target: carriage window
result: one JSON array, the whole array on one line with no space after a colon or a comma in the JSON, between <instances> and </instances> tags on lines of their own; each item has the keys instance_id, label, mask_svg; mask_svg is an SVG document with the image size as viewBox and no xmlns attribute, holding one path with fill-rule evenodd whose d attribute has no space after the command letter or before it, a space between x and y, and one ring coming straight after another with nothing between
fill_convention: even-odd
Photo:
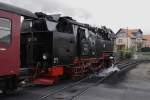
<instances>
[{"instance_id":1,"label":"carriage window","mask_svg":"<svg viewBox=\"0 0 150 100\"><path fill-rule=\"evenodd\" d=\"M1 18L0 19L0 42L4 43L9 44L11 39L11 21L9 19Z\"/></svg>"}]
</instances>

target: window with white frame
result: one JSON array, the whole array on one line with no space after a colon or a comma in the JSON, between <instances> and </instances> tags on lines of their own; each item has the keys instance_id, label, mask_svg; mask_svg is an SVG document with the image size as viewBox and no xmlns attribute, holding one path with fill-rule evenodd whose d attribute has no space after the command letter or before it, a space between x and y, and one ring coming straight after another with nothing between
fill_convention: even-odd
<instances>
[{"instance_id":1,"label":"window with white frame","mask_svg":"<svg viewBox=\"0 0 150 100\"><path fill-rule=\"evenodd\" d=\"M0 43L3 43L10 44L11 38L11 20L4 18L0 18Z\"/></svg>"}]
</instances>

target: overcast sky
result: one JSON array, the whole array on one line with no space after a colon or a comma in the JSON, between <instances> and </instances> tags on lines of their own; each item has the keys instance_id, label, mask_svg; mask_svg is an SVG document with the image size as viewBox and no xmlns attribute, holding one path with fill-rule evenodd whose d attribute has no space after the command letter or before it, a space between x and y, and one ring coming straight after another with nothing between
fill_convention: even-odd
<instances>
[{"instance_id":1,"label":"overcast sky","mask_svg":"<svg viewBox=\"0 0 150 100\"><path fill-rule=\"evenodd\" d=\"M148 0L0 0L0 2L10 3L10 4L27 9L34 12L37 11L42 11L51 14L56 14L58 13L64 15L68 15L73 17L79 21L82 22L89 23L93 25L100 26L105 25L108 27L112 28L115 32L120 28L127 28L125 27L132 28L141 28L145 34L150 34L150 16L149 12L150 8L150 1Z\"/></svg>"}]
</instances>

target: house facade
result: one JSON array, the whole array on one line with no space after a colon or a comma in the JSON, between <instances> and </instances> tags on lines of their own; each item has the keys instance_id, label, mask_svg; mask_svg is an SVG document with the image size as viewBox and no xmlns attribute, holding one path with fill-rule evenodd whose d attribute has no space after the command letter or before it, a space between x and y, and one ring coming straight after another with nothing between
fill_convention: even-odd
<instances>
[{"instance_id":1,"label":"house facade","mask_svg":"<svg viewBox=\"0 0 150 100\"><path fill-rule=\"evenodd\" d=\"M140 50L142 47L142 39L143 31L142 33L141 29L131 29L125 28L127 29L122 28L120 29L119 30L116 34L116 46L117 50L129 49L132 48L136 51Z\"/></svg>"},{"instance_id":2,"label":"house facade","mask_svg":"<svg viewBox=\"0 0 150 100\"><path fill-rule=\"evenodd\" d=\"M143 43L142 47L145 48L150 48L150 35L143 35Z\"/></svg>"}]
</instances>

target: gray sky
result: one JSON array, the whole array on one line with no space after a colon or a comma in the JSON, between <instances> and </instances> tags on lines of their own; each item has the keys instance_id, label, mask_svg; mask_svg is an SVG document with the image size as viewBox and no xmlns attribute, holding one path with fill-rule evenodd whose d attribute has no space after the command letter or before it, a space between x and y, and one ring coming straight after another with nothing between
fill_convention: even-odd
<instances>
[{"instance_id":1,"label":"gray sky","mask_svg":"<svg viewBox=\"0 0 150 100\"><path fill-rule=\"evenodd\" d=\"M10 4L24 8L34 12L37 11L42 11L50 14L54 14L59 13L64 15L68 15L73 17L79 21L82 22L89 23L93 25L100 26L105 25L108 27L112 28L115 32L120 28L127 28L125 27L134 28L141 28L144 32L146 34L150 34L150 24L149 19L150 21L150 15L148 10L150 9L150 1L148 0L0 0L0 2L10 3Z\"/></svg>"}]
</instances>

